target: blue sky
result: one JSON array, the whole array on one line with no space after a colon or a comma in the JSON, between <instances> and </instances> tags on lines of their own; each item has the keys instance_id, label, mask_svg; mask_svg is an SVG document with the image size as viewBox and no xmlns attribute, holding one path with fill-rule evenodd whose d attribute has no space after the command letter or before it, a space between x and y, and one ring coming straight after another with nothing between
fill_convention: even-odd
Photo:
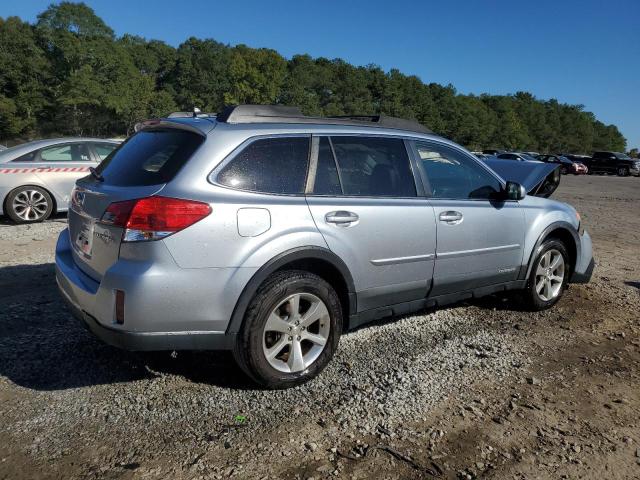
<instances>
[{"instance_id":1,"label":"blue sky","mask_svg":"<svg viewBox=\"0 0 640 480\"><path fill-rule=\"evenodd\" d=\"M628 148L640 147L640 0L525 0L480 0L416 1L395 0L319 1L249 0L218 1L210 0L157 0L147 2L127 0L86 0L88 4L120 35L128 33L161 40L176 46L188 37L213 38L224 43L274 48L286 57L299 53L343 59L358 65L376 64L385 69L398 68L404 73L418 75L423 81L454 85L459 92L504 94L524 90L544 99L555 98L562 102L583 105L603 122L617 124L628 141ZM15 15L32 22L51 0L5 0L0 6L0 17Z\"/></svg>"}]
</instances>

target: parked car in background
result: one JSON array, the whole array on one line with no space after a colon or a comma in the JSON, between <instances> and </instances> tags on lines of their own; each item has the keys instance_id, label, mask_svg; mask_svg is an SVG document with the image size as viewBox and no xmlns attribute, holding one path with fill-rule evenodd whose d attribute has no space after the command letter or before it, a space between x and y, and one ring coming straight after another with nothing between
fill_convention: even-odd
<instances>
[{"instance_id":1,"label":"parked car in background","mask_svg":"<svg viewBox=\"0 0 640 480\"><path fill-rule=\"evenodd\" d=\"M87 175L91 167L95 167L111 153L119 144L118 142L94 138L62 138L33 141L0 151L0 213L9 216L15 223L30 223L43 221L53 213L67 211L71 191L77 179Z\"/></svg>"},{"instance_id":2,"label":"parked car in background","mask_svg":"<svg viewBox=\"0 0 640 480\"><path fill-rule=\"evenodd\" d=\"M504 152L504 150L496 149L484 149L482 152L483 154L488 155L496 155Z\"/></svg>"},{"instance_id":3,"label":"parked car in background","mask_svg":"<svg viewBox=\"0 0 640 480\"><path fill-rule=\"evenodd\" d=\"M558 155L561 155L573 161L582 163L586 165L591 159L592 157L587 155L577 154L561 153Z\"/></svg>"},{"instance_id":4,"label":"parked car in background","mask_svg":"<svg viewBox=\"0 0 640 480\"><path fill-rule=\"evenodd\" d=\"M1 145L0 143L0 151L6 150L8 148L4 145Z\"/></svg>"},{"instance_id":5,"label":"parked car in background","mask_svg":"<svg viewBox=\"0 0 640 480\"><path fill-rule=\"evenodd\" d=\"M586 174L588 170L586 166L582 163L573 161L565 156L561 155L551 154L546 155L540 155L537 159L546 163L554 163L560 165L561 170L562 174L572 174L577 175L582 174Z\"/></svg>"},{"instance_id":6,"label":"parked car in background","mask_svg":"<svg viewBox=\"0 0 640 480\"><path fill-rule=\"evenodd\" d=\"M598 151L594 153L588 165L589 173L605 173L616 174L619 176L624 176L631 175L640 176L640 159L634 159L623 153L617 152Z\"/></svg>"},{"instance_id":7,"label":"parked car in background","mask_svg":"<svg viewBox=\"0 0 640 480\"><path fill-rule=\"evenodd\" d=\"M501 153L496 155L496 158L503 160L511 160L520 161L537 162L538 160L534 157L528 154L520 152L507 152Z\"/></svg>"},{"instance_id":8,"label":"parked car in background","mask_svg":"<svg viewBox=\"0 0 640 480\"><path fill-rule=\"evenodd\" d=\"M486 161L484 160L490 159L494 159L496 158L495 155L480 153L482 152L474 152L474 155L481 160Z\"/></svg>"},{"instance_id":9,"label":"parked car in background","mask_svg":"<svg viewBox=\"0 0 640 480\"><path fill-rule=\"evenodd\" d=\"M56 248L56 278L61 292L74 314L105 342L131 350L229 349L248 376L270 388L287 388L303 383L321 372L333 357L343 331L386 316L405 314L427 307L518 288L532 311L552 308L570 282L588 282L594 266L591 241L575 209L567 204L527 194L558 168L541 162L499 162L494 171L459 145L432 133L417 122L386 117L322 118L304 116L298 108L248 105L231 107L217 116L161 119L147 122L91 174L76 181L67 228L60 234ZM523 184L510 180L521 176Z\"/></svg>"}]
</instances>

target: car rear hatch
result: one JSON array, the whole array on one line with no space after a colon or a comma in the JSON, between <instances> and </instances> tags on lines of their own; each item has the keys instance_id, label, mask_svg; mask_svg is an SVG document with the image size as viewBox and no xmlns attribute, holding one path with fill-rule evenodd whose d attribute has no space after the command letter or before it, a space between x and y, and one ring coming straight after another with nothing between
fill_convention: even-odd
<instances>
[{"instance_id":1,"label":"car rear hatch","mask_svg":"<svg viewBox=\"0 0 640 480\"><path fill-rule=\"evenodd\" d=\"M72 196L68 219L70 239L75 263L87 275L99 282L110 267L117 261L125 229L117 222L113 222L112 213L107 211L114 203L146 198L157 195L188 161L206 138L202 132L180 125L159 123L151 127L145 128L131 137L104 160L92 174L77 181Z\"/></svg>"}]
</instances>

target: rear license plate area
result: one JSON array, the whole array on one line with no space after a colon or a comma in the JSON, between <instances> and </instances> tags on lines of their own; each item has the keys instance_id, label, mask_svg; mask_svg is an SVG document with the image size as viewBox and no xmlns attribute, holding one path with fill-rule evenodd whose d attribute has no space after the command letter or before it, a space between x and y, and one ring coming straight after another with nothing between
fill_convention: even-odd
<instances>
[{"instance_id":1,"label":"rear license plate area","mask_svg":"<svg viewBox=\"0 0 640 480\"><path fill-rule=\"evenodd\" d=\"M86 257L90 258L92 253L94 226L93 222L87 221L80 226L79 231L76 236L75 243L76 249Z\"/></svg>"}]
</instances>

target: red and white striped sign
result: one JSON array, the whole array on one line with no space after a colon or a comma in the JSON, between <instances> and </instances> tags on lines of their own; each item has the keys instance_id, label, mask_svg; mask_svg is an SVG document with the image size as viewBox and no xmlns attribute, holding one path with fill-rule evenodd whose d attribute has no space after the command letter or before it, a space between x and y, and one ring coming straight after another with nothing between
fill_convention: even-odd
<instances>
[{"instance_id":1,"label":"red and white striped sign","mask_svg":"<svg viewBox=\"0 0 640 480\"><path fill-rule=\"evenodd\" d=\"M0 174L32 173L41 173L64 172L88 172L90 167L39 167L35 168L31 168L0 168Z\"/></svg>"}]
</instances>

